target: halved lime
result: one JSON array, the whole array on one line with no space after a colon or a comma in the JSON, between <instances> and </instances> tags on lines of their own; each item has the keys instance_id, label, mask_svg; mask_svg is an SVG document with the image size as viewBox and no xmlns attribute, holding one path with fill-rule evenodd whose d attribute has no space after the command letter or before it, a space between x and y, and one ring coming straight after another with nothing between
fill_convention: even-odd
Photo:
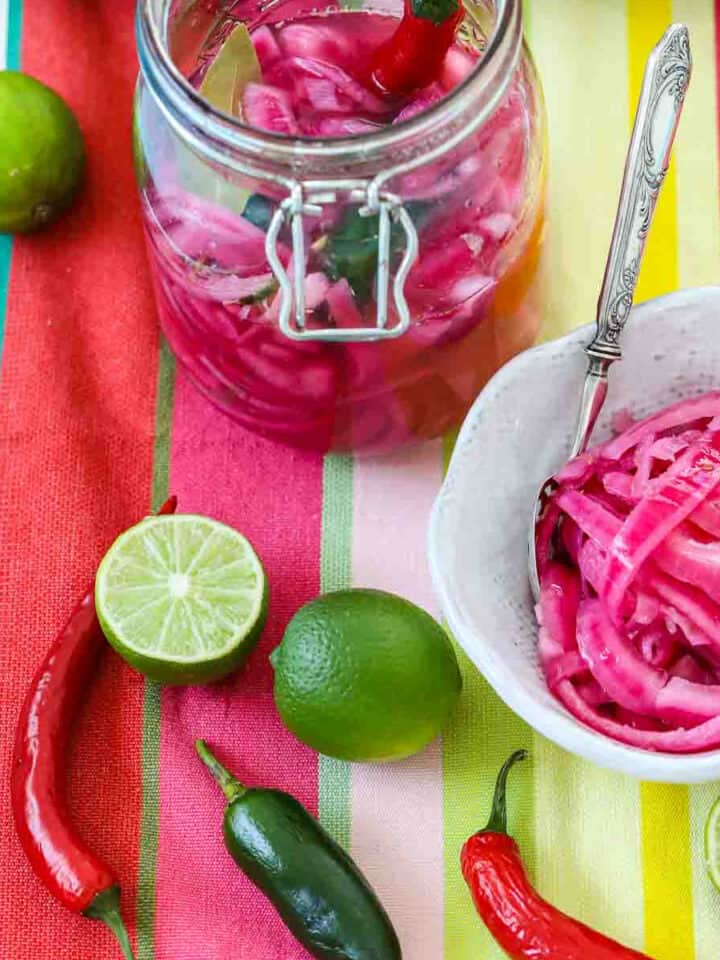
<instances>
[{"instance_id":1,"label":"halved lime","mask_svg":"<svg viewBox=\"0 0 720 960\"><path fill-rule=\"evenodd\" d=\"M705 854L707 871L715 887L720 891L720 797L718 797L710 810L705 827Z\"/></svg>"},{"instance_id":2,"label":"halved lime","mask_svg":"<svg viewBox=\"0 0 720 960\"><path fill-rule=\"evenodd\" d=\"M95 595L98 617L108 641L126 661L149 678L164 683L192 684L217 680L238 667L254 647L264 624L267 606L267 581L261 562L247 539L235 530L215 520L195 515L169 515L148 518L119 536L100 564L96 580Z\"/></svg>"}]
</instances>

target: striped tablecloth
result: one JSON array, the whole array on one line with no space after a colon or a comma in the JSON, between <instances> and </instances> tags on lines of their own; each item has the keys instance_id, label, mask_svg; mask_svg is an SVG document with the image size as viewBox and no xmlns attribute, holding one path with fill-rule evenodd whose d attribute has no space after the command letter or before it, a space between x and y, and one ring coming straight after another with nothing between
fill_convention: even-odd
<instances>
[{"instance_id":1,"label":"striped tablecloth","mask_svg":"<svg viewBox=\"0 0 720 960\"><path fill-rule=\"evenodd\" d=\"M284 732L273 710L268 654L296 606L323 590L357 584L392 589L435 611L423 548L428 509L440 485L449 445L438 441L379 462L301 455L253 437L220 416L188 386L159 340L148 284L130 161L130 100L136 69L130 0L0 0L0 50L7 61L54 85L74 105L86 134L90 158L88 189L76 210L56 228L32 239L0 240L0 319L5 318L0 389L0 949L1 960L104 960L117 954L104 928L63 912L35 881L18 850L8 809L7 776L14 720L26 682L114 534L174 490L184 510L210 513L246 531L260 549L272 583L271 625L245 673L217 690L159 690L109 655L92 690L72 755L71 802L85 836L118 869L141 960L293 960L304 956L262 899L230 864L220 840L221 801L193 757L192 738L203 734L247 780L285 788L297 794L352 851L382 896L399 930L406 960L488 960L501 956L475 917L458 871L459 845L486 817L491 778L511 747L529 746L534 761L513 783L512 822L542 892L558 905L661 960L715 960L720 954L720 898L704 876L701 836L705 814L720 784L689 789L638 783L577 761L532 733L501 704L465 660L463 704L444 740L404 764L355 766L318 757ZM548 336L591 318L607 246L631 116L646 54L672 18L689 23L696 68L671 172L661 200L640 283L639 298L717 280L719 255L717 82L719 37L713 0L529 0L528 34L545 83L550 118L552 170L545 304Z\"/></svg>"}]
</instances>

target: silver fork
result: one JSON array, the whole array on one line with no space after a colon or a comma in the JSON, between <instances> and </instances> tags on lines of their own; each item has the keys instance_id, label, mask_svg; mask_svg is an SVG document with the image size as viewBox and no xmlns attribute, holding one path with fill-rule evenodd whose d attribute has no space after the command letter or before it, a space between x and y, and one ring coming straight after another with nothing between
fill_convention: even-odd
<instances>
[{"instance_id":1,"label":"silver fork","mask_svg":"<svg viewBox=\"0 0 720 960\"><path fill-rule=\"evenodd\" d=\"M570 460L585 450L607 394L609 369L612 363L621 358L620 338L631 308L647 237L661 187L664 180L690 77L692 64L688 28L681 23L670 26L648 58L626 160L618 208L602 286L598 301L595 336L585 348L589 363L582 394L575 437L569 456ZM540 586L535 545L536 525L556 484L552 476L543 482L535 502L529 540L529 579L534 598L538 599Z\"/></svg>"}]
</instances>

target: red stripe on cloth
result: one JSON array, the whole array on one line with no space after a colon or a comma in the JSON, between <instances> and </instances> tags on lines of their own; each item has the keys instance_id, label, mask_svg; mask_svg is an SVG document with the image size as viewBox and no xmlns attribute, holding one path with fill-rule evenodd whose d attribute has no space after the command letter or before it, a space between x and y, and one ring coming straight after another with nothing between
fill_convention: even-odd
<instances>
[{"instance_id":1,"label":"red stripe on cloth","mask_svg":"<svg viewBox=\"0 0 720 960\"><path fill-rule=\"evenodd\" d=\"M46 233L14 242L0 398L0 761L3 801L0 805L0 957L15 960L106 960L118 953L111 934L100 924L71 914L49 898L26 865L11 825L7 781L13 727L25 688L44 652L92 577L99 558L117 533L147 511L150 492L158 337L148 286L132 171L130 110L135 70L132 4L103 0L83 3L23 0L23 68L62 92L76 111L86 136L89 158L87 189L72 213ZM142 682L108 651L88 699L70 760L70 807L84 837L115 869L125 891L124 908L131 915L137 874Z\"/></svg>"},{"instance_id":2,"label":"red stripe on cloth","mask_svg":"<svg viewBox=\"0 0 720 960\"><path fill-rule=\"evenodd\" d=\"M300 604L318 594L322 496L322 458L296 452L251 435L214 409L179 372L176 383L171 455L171 489L177 493L183 512L202 512L236 527L250 539L262 559L270 584L270 612L264 636L242 672L221 684L204 688L168 689L163 692L160 761L160 814L155 937L155 960L293 960L307 956L284 927L266 900L239 871L224 849L222 835L223 797L194 753L193 740L203 736L238 778L248 783L288 790L316 813L318 772L317 756L293 738L282 726L273 705L271 668L267 654L279 642L285 625Z\"/></svg>"}]
</instances>

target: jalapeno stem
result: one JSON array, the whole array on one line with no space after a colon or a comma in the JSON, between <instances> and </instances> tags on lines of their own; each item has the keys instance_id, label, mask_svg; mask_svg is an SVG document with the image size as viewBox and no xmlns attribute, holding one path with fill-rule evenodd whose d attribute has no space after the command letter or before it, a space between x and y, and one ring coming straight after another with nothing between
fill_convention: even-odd
<instances>
[{"instance_id":1,"label":"jalapeno stem","mask_svg":"<svg viewBox=\"0 0 720 960\"><path fill-rule=\"evenodd\" d=\"M485 833L491 832L507 834L507 814L506 791L507 777L512 767L518 762L527 758L527 750L521 749L513 753L503 765L497 777L490 818L486 827L480 832Z\"/></svg>"},{"instance_id":2,"label":"jalapeno stem","mask_svg":"<svg viewBox=\"0 0 720 960\"><path fill-rule=\"evenodd\" d=\"M247 788L236 779L230 773L217 759L212 753L204 740L199 739L194 742L196 750L200 758L208 769L228 800L231 801L245 793Z\"/></svg>"}]
</instances>

